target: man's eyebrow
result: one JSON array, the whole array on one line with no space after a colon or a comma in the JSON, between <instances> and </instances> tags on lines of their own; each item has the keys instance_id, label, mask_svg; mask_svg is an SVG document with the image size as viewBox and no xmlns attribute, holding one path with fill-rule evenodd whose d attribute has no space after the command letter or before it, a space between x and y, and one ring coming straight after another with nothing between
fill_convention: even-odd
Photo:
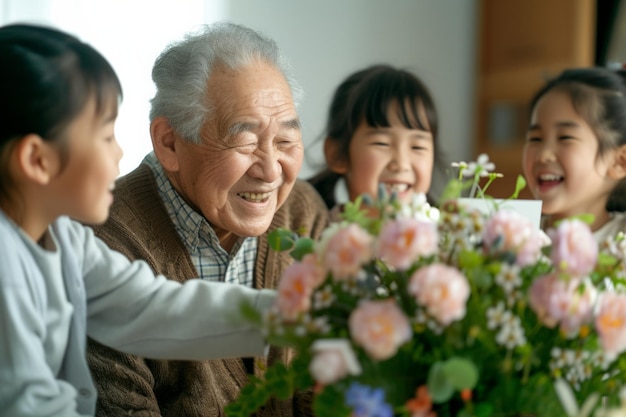
<instances>
[{"instance_id":1,"label":"man's eyebrow","mask_svg":"<svg viewBox=\"0 0 626 417\"><path fill-rule=\"evenodd\" d=\"M282 122L281 124L284 128L285 127L292 129L299 130L301 129L301 123L299 118L295 118L290 120Z\"/></svg>"},{"instance_id":2,"label":"man's eyebrow","mask_svg":"<svg viewBox=\"0 0 626 417\"><path fill-rule=\"evenodd\" d=\"M229 127L228 132L228 136L235 136L243 132L249 132L259 128L260 123L256 122L237 122ZM301 123L299 118L294 118L280 123L282 127L291 129L300 130L301 128Z\"/></svg>"},{"instance_id":3,"label":"man's eyebrow","mask_svg":"<svg viewBox=\"0 0 626 417\"><path fill-rule=\"evenodd\" d=\"M259 123L243 122L239 122L235 123L229 127L228 132L229 136L235 136L243 132L247 132L255 130L259 125Z\"/></svg>"}]
</instances>

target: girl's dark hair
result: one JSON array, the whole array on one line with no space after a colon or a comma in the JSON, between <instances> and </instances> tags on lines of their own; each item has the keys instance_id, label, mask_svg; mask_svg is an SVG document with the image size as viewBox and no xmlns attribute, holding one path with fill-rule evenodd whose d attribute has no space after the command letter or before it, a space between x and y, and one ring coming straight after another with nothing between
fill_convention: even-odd
<instances>
[{"instance_id":1,"label":"girl's dark hair","mask_svg":"<svg viewBox=\"0 0 626 417\"><path fill-rule=\"evenodd\" d=\"M406 128L419 129L431 132L433 138L435 161L441 160L437 137L438 125L437 114L434 102L428 89L415 75L408 71L387 65L375 65L352 74L339 85L333 96L323 137L339 144L337 152L348 160L351 139L362 120L372 127L389 127L388 112L391 106L397 103L398 117ZM325 168L308 180L316 188L329 208L336 206L335 187L343 175L332 172L329 168ZM426 121L419 115L422 107L426 117Z\"/></svg>"},{"instance_id":2,"label":"girl's dark hair","mask_svg":"<svg viewBox=\"0 0 626 417\"><path fill-rule=\"evenodd\" d=\"M530 115L543 96L552 91L560 91L569 95L575 110L588 124L594 133L598 141L598 157L602 156L608 151L613 150L626 144L626 89L624 73L594 66L593 68L579 68L566 70L550 81L535 94L530 103ZM606 207L606 211L626 211L626 177L618 183L609 196Z\"/></svg>"},{"instance_id":3,"label":"girl's dark hair","mask_svg":"<svg viewBox=\"0 0 626 417\"><path fill-rule=\"evenodd\" d=\"M0 160L4 161L6 151L15 140L30 134L38 134L44 141L59 142L63 157L67 156L63 145L64 131L84 107L89 98L95 97L98 115L105 110L105 105L112 102L116 107L122 95L121 84L113 69L104 57L93 48L70 35L52 28L25 24L12 24L0 28L0 126ZM8 197L9 181L7 166L3 163L0 167L0 202Z\"/></svg>"}]
</instances>

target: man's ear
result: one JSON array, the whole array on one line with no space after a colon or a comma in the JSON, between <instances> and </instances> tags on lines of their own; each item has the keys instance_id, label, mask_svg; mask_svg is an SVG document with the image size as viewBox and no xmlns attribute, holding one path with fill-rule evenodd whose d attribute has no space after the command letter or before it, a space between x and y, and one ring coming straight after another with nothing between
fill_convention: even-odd
<instances>
[{"instance_id":1,"label":"man's ear","mask_svg":"<svg viewBox=\"0 0 626 417\"><path fill-rule=\"evenodd\" d=\"M349 166L347 158L345 155L341 155L340 151L341 146L338 142L331 139L327 137L324 143L324 152L326 161L329 168L332 172L339 174L346 174L348 170Z\"/></svg>"},{"instance_id":2,"label":"man's ear","mask_svg":"<svg viewBox=\"0 0 626 417\"><path fill-rule=\"evenodd\" d=\"M609 168L608 173L609 177L616 180L619 180L626 177L626 145L623 145L618 148L615 151L612 164Z\"/></svg>"},{"instance_id":3,"label":"man's ear","mask_svg":"<svg viewBox=\"0 0 626 417\"><path fill-rule=\"evenodd\" d=\"M45 141L38 134L28 134L17 141L13 150L16 157L17 167L20 176L30 181L40 185L46 185L55 176L59 169L60 165L60 160L59 151L51 144Z\"/></svg>"},{"instance_id":4,"label":"man's ear","mask_svg":"<svg viewBox=\"0 0 626 417\"><path fill-rule=\"evenodd\" d=\"M150 131L153 149L158 160L166 171L175 172L179 171L179 162L176 154L177 136L175 132L165 117L157 117L151 122Z\"/></svg>"}]
</instances>

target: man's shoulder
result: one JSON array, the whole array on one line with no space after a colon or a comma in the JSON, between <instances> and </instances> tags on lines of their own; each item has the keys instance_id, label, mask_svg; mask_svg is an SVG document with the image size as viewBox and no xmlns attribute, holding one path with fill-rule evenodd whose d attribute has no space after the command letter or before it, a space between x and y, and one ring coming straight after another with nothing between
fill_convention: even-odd
<instances>
[{"instance_id":1,"label":"man's shoulder","mask_svg":"<svg viewBox=\"0 0 626 417\"><path fill-rule=\"evenodd\" d=\"M317 236L320 232L329 222L329 215L327 207L318 193L308 182L301 180L297 180L288 198L280 209L276 214L271 228L281 227L296 230L303 228L307 230L313 236Z\"/></svg>"},{"instance_id":2,"label":"man's shoulder","mask_svg":"<svg viewBox=\"0 0 626 417\"><path fill-rule=\"evenodd\" d=\"M299 179L295 183L289 196L285 204L291 203L292 204L313 204L320 207L325 209L325 205L319 194L315 189L309 182Z\"/></svg>"}]
</instances>

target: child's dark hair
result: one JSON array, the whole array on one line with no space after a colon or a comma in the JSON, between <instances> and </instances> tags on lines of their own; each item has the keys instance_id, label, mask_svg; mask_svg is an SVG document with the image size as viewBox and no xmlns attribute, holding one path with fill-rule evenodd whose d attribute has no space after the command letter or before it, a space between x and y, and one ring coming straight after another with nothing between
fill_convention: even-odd
<instances>
[{"instance_id":1,"label":"child's dark hair","mask_svg":"<svg viewBox=\"0 0 626 417\"><path fill-rule=\"evenodd\" d=\"M434 102L428 89L415 75L408 71L387 65L375 65L354 73L342 82L336 90L332 99L325 130L325 139L338 142L338 151L343 157L348 158L351 139L363 120L371 127L390 127L388 112L393 104L398 103L398 117L406 128L430 131L433 139L435 162L441 159L437 142L438 119ZM336 206L335 188L338 182L343 176L326 168L308 180L322 197L329 208ZM420 106L426 117L425 121L420 114Z\"/></svg>"},{"instance_id":2,"label":"child's dark hair","mask_svg":"<svg viewBox=\"0 0 626 417\"><path fill-rule=\"evenodd\" d=\"M626 145L626 88L624 74L600 67L582 68L565 70L555 78L551 80L540 90L535 94L530 103L530 115L540 99L549 92L556 90L568 94L575 110L589 125L598 140L598 157L603 156L606 152L617 148ZM619 211L626 211L626 179L622 179L612 191L607 202L606 210L610 212Z\"/></svg>"},{"instance_id":3,"label":"child's dark hair","mask_svg":"<svg viewBox=\"0 0 626 417\"><path fill-rule=\"evenodd\" d=\"M96 97L96 111L100 114L111 101L116 107L122 95L121 84L113 69L104 57L93 48L70 35L52 28L25 24L14 24L0 27L0 56L2 60L0 67L0 203L9 198L10 179L7 170L7 159L8 150L16 140L30 134L38 134L44 141L58 142L63 158L67 156L63 141L66 128L80 112L91 97Z\"/></svg>"}]
</instances>

